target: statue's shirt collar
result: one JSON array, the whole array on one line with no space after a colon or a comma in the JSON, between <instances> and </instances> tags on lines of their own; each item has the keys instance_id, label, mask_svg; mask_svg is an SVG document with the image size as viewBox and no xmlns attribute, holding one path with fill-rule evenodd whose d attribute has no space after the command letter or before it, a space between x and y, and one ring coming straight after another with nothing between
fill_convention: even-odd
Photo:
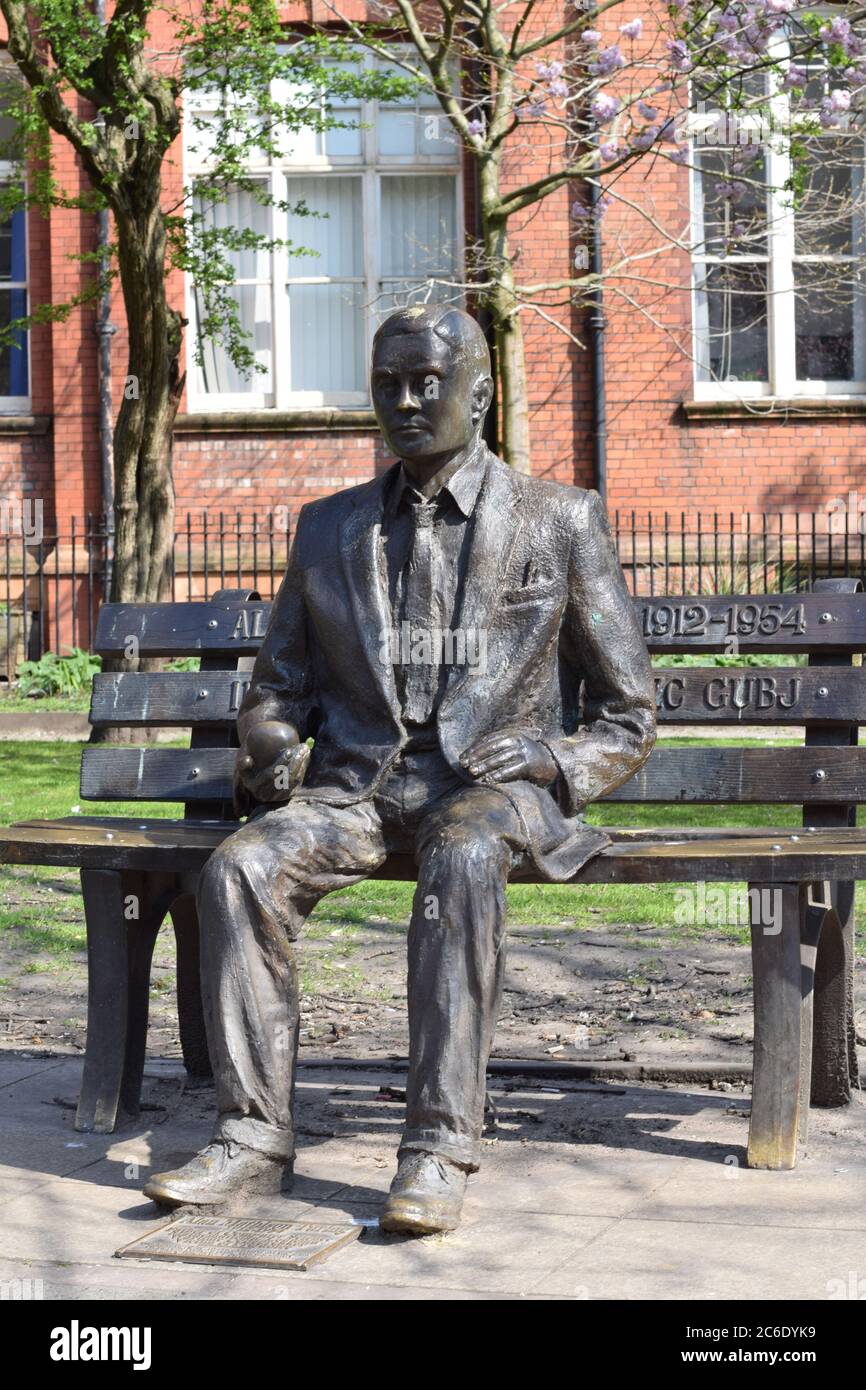
<instances>
[{"instance_id":1,"label":"statue's shirt collar","mask_svg":"<svg viewBox=\"0 0 866 1390\"><path fill-rule=\"evenodd\" d=\"M442 493L448 493L466 518L472 516L487 470L487 450L482 446L454 473L430 501L442 500ZM407 490L412 501L418 497L414 484L401 463L395 471L385 506L386 515L395 515Z\"/></svg>"}]
</instances>

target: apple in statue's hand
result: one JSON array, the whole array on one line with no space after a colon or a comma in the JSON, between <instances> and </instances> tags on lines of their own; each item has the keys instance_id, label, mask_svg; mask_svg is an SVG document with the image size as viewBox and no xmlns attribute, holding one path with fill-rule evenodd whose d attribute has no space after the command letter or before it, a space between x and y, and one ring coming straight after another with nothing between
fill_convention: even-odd
<instances>
[{"instance_id":1,"label":"apple in statue's hand","mask_svg":"<svg viewBox=\"0 0 866 1390\"><path fill-rule=\"evenodd\" d=\"M292 725L279 720L266 720L253 726L244 740L242 762L246 769L264 770L280 759L286 750L298 746L299 742L298 733Z\"/></svg>"},{"instance_id":2,"label":"apple in statue's hand","mask_svg":"<svg viewBox=\"0 0 866 1390\"><path fill-rule=\"evenodd\" d=\"M242 797L237 794L244 791L257 801L266 803L286 801L294 790L303 780L309 758L309 748L300 742L297 730L289 723L277 720L264 720L254 725L247 733L239 750L236 763L236 799L240 805Z\"/></svg>"}]
</instances>

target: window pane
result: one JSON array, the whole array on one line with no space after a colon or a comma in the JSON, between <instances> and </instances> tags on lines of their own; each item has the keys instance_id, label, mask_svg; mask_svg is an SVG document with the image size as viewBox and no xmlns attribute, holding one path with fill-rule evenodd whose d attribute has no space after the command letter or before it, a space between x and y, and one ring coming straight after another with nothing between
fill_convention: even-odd
<instances>
[{"instance_id":1,"label":"window pane","mask_svg":"<svg viewBox=\"0 0 866 1390\"><path fill-rule=\"evenodd\" d=\"M303 202L309 214L290 213L288 220L288 237L293 247L304 247L319 254L313 255L289 255L287 274L291 277L357 277L363 276L362 179L327 176L289 179L288 197L293 206Z\"/></svg>"},{"instance_id":2,"label":"window pane","mask_svg":"<svg viewBox=\"0 0 866 1390\"><path fill-rule=\"evenodd\" d=\"M700 149L695 156L696 240L705 252L712 255L741 254L765 255L767 246L766 177L764 152Z\"/></svg>"},{"instance_id":3,"label":"window pane","mask_svg":"<svg viewBox=\"0 0 866 1390\"><path fill-rule=\"evenodd\" d=\"M379 112L377 124L379 153L384 156L407 155L414 155L416 126L420 119L419 115L412 109L383 109Z\"/></svg>"},{"instance_id":4,"label":"window pane","mask_svg":"<svg viewBox=\"0 0 866 1390\"><path fill-rule=\"evenodd\" d=\"M435 93L423 89L398 101L379 104L377 118L377 147L379 155L385 158L409 158L420 155L458 162L459 156L456 137ZM405 71L378 58L375 65L381 72L396 76L407 76ZM404 48L404 52L410 63L414 62L412 51ZM455 74L454 91L458 87Z\"/></svg>"},{"instance_id":5,"label":"window pane","mask_svg":"<svg viewBox=\"0 0 866 1390\"><path fill-rule=\"evenodd\" d=\"M698 342L698 381L767 381L768 374L766 270L763 265L729 265L700 266L695 298Z\"/></svg>"},{"instance_id":6,"label":"window pane","mask_svg":"<svg viewBox=\"0 0 866 1390\"><path fill-rule=\"evenodd\" d=\"M391 280L380 283L375 309L378 321L383 319L394 310L404 308L416 303L428 303L449 302L458 307L464 307L462 294L452 286L439 284L419 284L413 281L403 281Z\"/></svg>"},{"instance_id":7,"label":"window pane","mask_svg":"<svg viewBox=\"0 0 866 1390\"><path fill-rule=\"evenodd\" d=\"M326 156L335 158L360 157L362 150L361 111L357 97L347 92L345 96L340 97L332 93L328 94L327 104L335 119L346 123L345 127L341 126L326 130L324 134L324 149ZM341 62L328 65L332 70L356 77L360 75L361 67L359 63Z\"/></svg>"},{"instance_id":8,"label":"window pane","mask_svg":"<svg viewBox=\"0 0 866 1390\"><path fill-rule=\"evenodd\" d=\"M199 341L204 360L198 370L202 391L208 393L269 393L272 389L272 355L271 288L269 284L236 286L230 292L238 306L238 315L242 328L251 335L246 341L248 346L255 354L257 362L265 368L265 372L253 372L246 376L231 362L222 343L213 340Z\"/></svg>"},{"instance_id":9,"label":"window pane","mask_svg":"<svg viewBox=\"0 0 866 1390\"><path fill-rule=\"evenodd\" d=\"M16 345L0 346L0 397L28 396L28 368L26 343L27 335L22 332L16 335ZM11 321L24 317L27 311L26 293L24 289L2 289L0 293L0 322L5 328Z\"/></svg>"},{"instance_id":10,"label":"window pane","mask_svg":"<svg viewBox=\"0 0 866 1390\"><path fill-rule=\"evenodd\" d=\"M851 137L817 139L809 143L803 167L804 187L795 211L795 251L803 255L849 255L863 252L863 169L864 149L862 140Z\"/></svg>"},{"instance_id":11,"label":"window pane","mask_svg":"<svg viewBox=\"0 0 866 1390\"><path fill-rule=\"evenodd\" d=\"M22 282L26 280L26 214L24 208L17 208L7 220L0 225L0 281Z\"/></svg>"},{"instance_id":12,"label":"window pane","mask_svg":"<svg viewBox=\"0 0 866 1390\"><path fill-rule=\"evenodd\" d=\"M366 388L366 357L364 340L363 287L359 285L295 285L288 286L291 342L291 391L311 391L328 393L363 392Z\"/></svg>"},{"instance_id":13,"label":"window pane","mask_svg":"<svg viewBox=\"0 0 866 1390\"><path fill-rule=\"evenodd\" d=\"M434 98L434 106L421 109L380 108L377 123L378 152L382 157L425 155L457 160L456 140L449 122Z\"/></svg>"},{"instance_id":14,"label":"window pane","mask_svg":"<svg viewBox=\"0 0 866 1390\"><path fill-rule=\"evenodd\" d=\"M381 266L383 277L412 278L422 279L434 275L452 276L456 258L455 250L456 192L454 179L446 176L384 176L381 181Z\"/></svg>"},{"instance_id":15,"label":"window pane","mask_svg":"<svg viewBox=\"0 0 866 1390\"><path fill-rule=\"evenodd\" d=\"M334 112L334 119L339 121L341 125L326 128L324 139L325 154L330 158L359 157L362 151L361 113L359 108L342 107Z\"/></svg>"},{"instance_id":16,"label":"window pane","mask_svg":"<svg viewBox=\"0 0 866 1390\"><path fill-rule=\"evenodd\" d=\"M434 109L420 111L417 130L419 139L418 153L429 156L436 155L446 159L458 160L457 138L449 121L436 101Z\"/></svg>"},{"instance_id":17,"label":"window pane","mask_svg":"<svg viewBox=\"0 0 866 1390\"><path fill-rule=\"evenodd\" d=\"M866 374L863 358L864 326L864 292L851 273L841 274L842 267L807 265L799 265L795 275L796 374L799 381L845 381L862 380Z\"/></svg>"},{"instance_id":18,"label":"window pane","mask_svg":"<svg viewBox=\"0 0 866 1390\"><path fill-rule=\"evenodd\" d=\"M197 197L194 201L195 211L202 215L205 231L228 229L234 231L247 228L265 236L269 235L271 208L257 201L249 191L231 191L224 201L214 205ZM231 266L236 279L269 279L271 254L267 248L244 248L237 250L225 250L218 241L218 248Z\"/></svg>"}]
</instances>

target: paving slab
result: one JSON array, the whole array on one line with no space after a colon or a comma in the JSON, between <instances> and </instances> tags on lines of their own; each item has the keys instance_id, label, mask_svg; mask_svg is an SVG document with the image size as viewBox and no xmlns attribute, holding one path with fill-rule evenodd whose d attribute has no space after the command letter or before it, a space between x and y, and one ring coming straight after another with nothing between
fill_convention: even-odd
<instances>
[{"instance_id":1,"label":"paving slab","mask_svg":"<svg viewBox=\"0 0 866 1390\"><path fill-rule=\"evenodd\" d=\"M866 1241L861 1231L818 1230L811 1228L736 1224L670 1220L643 1221L628 1216L601 1234L597 1240L544 1280L543 1292L579 1299L710 1301L718 1299L750 1301L828 1300L833 1291L844 1286L851 1272L866 1270ZM541 1293L540 1281L531 1290Z\"/></svg>"},{"instance_id":2,"label":"paving slab","mask_svg":"<svg viewBox=\"0 0 866 1390\"><path fill-rule=\"evenodd\" d=\"M841 1111L813 1111L811 1141L793 1173L755 1172L744 1167L749 1101L747 1092L655 1085L555 1087L496 1078L490 1083L498 1114L496 1130L484 1138L482 1170L470 1180L462 1228L448 1236L415 1240L382 1234L376 1223L395 1168L403 1108L379 1092L386 1075L321 1069L302 1078L298 1094L299 1139L294 1185L280 1196L255 1198L244 1204L242 1215L364 1222L362 1237L307 1273L114 1259L114 1251L167 1219L140 1191L151 1171L180 1164L207 1141L212 1123L213 1090L186 1092L176 1064L149 1064L149 1092L161 1107L108 1136L76 1134L72 1109L82 1069L80 1059L0 1058L0 1293L34 1279L44 1299L165 1300L551 1300L831 1299L866 1280L866 1110L862 1094Z\"/></svg>"}]
</instances>

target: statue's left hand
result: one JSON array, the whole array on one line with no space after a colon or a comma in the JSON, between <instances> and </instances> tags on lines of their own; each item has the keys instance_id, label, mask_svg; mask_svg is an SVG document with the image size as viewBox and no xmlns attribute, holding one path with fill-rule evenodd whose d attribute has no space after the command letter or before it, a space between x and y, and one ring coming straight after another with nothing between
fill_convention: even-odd
<instances>
[{"instance_id":1,"label":"statue's left hand","mask_svg":"<svg viewBox=\"0 0 866 1390\"><path fill-rule=\"evenodd\" d=\"M503 733L485 736L472 745L460 756L460 761L472 777L480 781L499 782L514 780L527 780L542 786L549 786L558 775L558 768L547 746L527 735L516 733Z\"/></svg>"}]
</instances>

